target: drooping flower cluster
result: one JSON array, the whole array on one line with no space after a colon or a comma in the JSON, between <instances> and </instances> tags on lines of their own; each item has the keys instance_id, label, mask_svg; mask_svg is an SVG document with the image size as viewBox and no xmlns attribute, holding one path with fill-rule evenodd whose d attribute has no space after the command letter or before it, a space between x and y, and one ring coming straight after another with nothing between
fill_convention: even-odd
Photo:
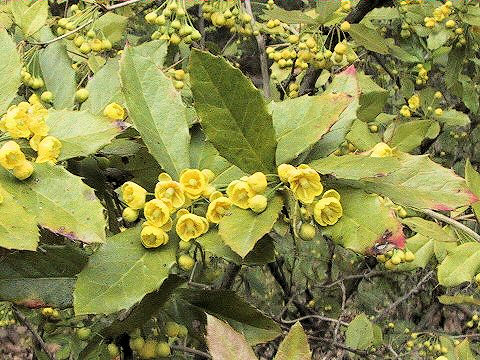
<instances>
[{"instance_id":1,"label":"drooping flower cluster","mask_svg":"<svg viewBox=\"0 0 480 360\"><path fill-rule=\"evenodd\" d=\"M50 163L55 164L61 152L62 144L56 137L49 135L49 128L46 122L48 111L41 103L36 95L32 95L28 102L22 102L16 105L10 107L0 121L0 131L7 133L12 139L28 139L30 147L38 153L35 162L40 163ZM6 170L13 170L13 174L18 178L23 180L29 177L33 171L33 166L28 161L18 145L13 141L8 141L0 150L0 163Z\"/></svg>"},{"instance_id":2,"label":"drooping flower cluster","mask_svg":"<svg viewBox=\"0 0 480 360\"><path fill-rule=\"evenodd\" d=\"M232 181L228 186L225 193L218 191L212 183L216 175L211 170L185 169L181 172L178 182L174 180L166 173L160 174L153 194L154 198L147 201L148 192L143 187L130 181L123 184L121 188L122 201L127 205L123 212L123 218L130 223L136 221L142 208L145 220L142 225L141 238L142 244L147 248L155 248L166 244L169 239L168 232L174 228L185 247L185 243L197 238L206 233L212 224L218 224L234 204L243 209L251 209L257 213L264 211L267 206L267 198L264 194L268 186L266 175L260 172Z\"/></svg>"}]
</instances>

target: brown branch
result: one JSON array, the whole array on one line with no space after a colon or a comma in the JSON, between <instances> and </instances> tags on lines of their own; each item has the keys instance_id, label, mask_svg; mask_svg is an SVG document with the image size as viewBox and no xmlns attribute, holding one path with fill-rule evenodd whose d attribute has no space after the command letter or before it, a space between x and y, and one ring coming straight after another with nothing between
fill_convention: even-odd
<instances>
[{"instance_id":1,"label":"brown branch","mask_svg":"<svg viewBox=\"0 0 480 360\"><path fill-rule=\"evenodd\" d=\"M309 335L308 338L313 340L320 341L327 343L333 346L352 353L362 357L364 358L368 358L369 354L368 352L354 349L343 344L336 342L332 340L320 337L312 336Z\"/></svg>"},{"instance_id":2,"label":"brown branch","mask_svg":"<svg viewBox=\"0 0 480 360\"><path fill-rule=\"evenodd\" d=\"M184 353L188 353L196 355L201 356L207 359L212 359L212 358L209 354L199 350L191 348L181 345L170 345L171 349L184 352Z\"/></svg>"},{"instance_id":3,"label":"brown branch","mask_svg":"<svg viewBox=\"0 0 480 360\"><path fill-rule=\"evenodd\" d=\"M47 356L49 360L55 360L55 356L51 353L50 352L47 347L46 344L42 338L23 314L23 313L14 306L12 306L12 310L17 318L31 333L40 347L45 353Z\"/></svg>"}]
</instances>

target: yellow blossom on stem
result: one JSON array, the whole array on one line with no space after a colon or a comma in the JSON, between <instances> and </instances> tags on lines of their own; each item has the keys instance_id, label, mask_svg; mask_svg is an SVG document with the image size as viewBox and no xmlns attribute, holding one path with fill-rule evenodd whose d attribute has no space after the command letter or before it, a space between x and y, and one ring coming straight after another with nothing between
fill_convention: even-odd
<instances>
[{"instance_id":1,"label":"yellow blossom on stem","mask_svg":"<svg viewBox=\"0 0 480 360\"><path fill-rule=\"evenodd\" d=\"M392 148L386 144L382 142L381 142L377 144L376 144L372 150L370 156L373 157L385 157L392 156L393 152Z\"/></svg>"},{"instance_id":2,"label":"yellow blossom on stem","mask_svg":"<svg viewBox=\"0 0 480 360\"><path fill-rule=\"evenodd\" d=\"M176 226L176 231L181 240L185 241L189 241L200 236L208 231L208 223L207 219L191 213L187 213L179 217Z\"/></svg>"},{"instance_id":3,"label":"yellow blossom on stem","mask_svg":"<svg viewBox=\"0 0 480 360\"><path fill-rule=\"evenodd\" d=\"M289 178L292 173L296 170L295 167L289 164L282 164L278 166L277 171L281 181L285 183L287 183Z\"/></svg>"},{"instance_id":4,"label":"yellow blossom on stem","mask_svg":"<svg viewBox=\"0 0 480 360\"><path fill-rule=\"evenodd\" d=\"M160 228L148 225L142 228L141 235L141 241L144 247L149 248L155 248L168 243L169 238L167 233Z\"/></svg>"},{"instance_id":5,"label":"yellow blossom on stem","mask_svg":"<svg viewBox=\"0 0 480 360\"><path fill-rule=\"evenodd\" d=\"M416 94L412 96L408 99L408 104L410 109L415 110L420 107L420 97Z\"/></svg>"},{"instance_id":6,"label":"yellow blossom on stem","mask_svg":"<svg viewBox=\"0 0 480 360\"><path fill-rule=\"evenodd\" d=\"M315 204L314 211L314 218L317 223L322 226L332 225L336 223L343 214L343 210L341 204L339 200L333 197L327 197L321 199Z\"/></svg>"},{"instance_id":7,"label":"yellow blossom on stem","mask_svg":"<svg viewBox=\"0 0 480 360\"><path fill-rule=\"evenodd\" d=\"M290 187L299 201L303 203L308 204L312 203L315 197L319 195L323 192L323 186L321 183L319 174L313 169L312 169L306 165L301 165L290 175L289 180Z\"/></svg>"},{"instance_id":8,"label":"yellow blossom on stem","mask_svg":"<svg viewBox=\"0 0 480 360\"><path fill-rule=\"evenodd\" d=\"M107 117L112 120L123 120L125 116L125 112L123 107L117 103L114 102L109 104L104 108L103 115Z\"/></svg>"},{"instance_id":9,"label":"yellow blossom on stem","mask_svg":"<svg viewBox=\"0 0 480 360\"><path fill-rule=\"evenodd\" d=\"M24 160L21 164L13 168L13 174L16 178L20 180L24 180L30 177L32 174L34 170L33 165L30 161L26 160Z\"/></svg>"},{"instance_id":10,"label":"yellow blossom on stem","mask_svg":"<svg viewBox=\"0 0 480 360\"><path fill-rule=\"evenodd\" d=\"M7 141L0 149L0 165L6 169L10 170L19 165L25 161L25 156L21 150L19 145L14 141Z\"/></svg>"},{"instance_id":11,"label":"yellow blossom on stem","mask_svg":"<svg viewBox=\"0 0 480 360\"><path fill-rule=\"evenodd\" d=\"M252 196L248 201L248 202L250 209L256 213L260 213L264 211L266 209L267 205L267 198L263 195L259 195Z\"/></svg>"},{"instance_id":12,"label":"yellow blossom on stem","mask_svg":"<svg viewBox=\"0 0 480 360\"><path fill-rule=\"evenodd\" d=\"M206 216L209 221L213 223L219 223L222 218L225 214L230 208L232 204L232 202L228 197L222 196L213 200L209 205L207 211Z\"/></svg>"},{"instance_id":13,"label":"yellow blossom on stem","mask_svg":"<svg viewBox=\"0 0 480 360\"><path fill-rule=\"evenodd\" d=\"M151 224L157 227L160 227L167 223L170 216L170 209L166 203L162 201L157 199L153 199L145 203L144 211L144 215L147 221Z\"/></svg>"},{"instance_id":14,"label":"yellow blossom on stem","mask_svg":"<svg viewBox=\"0 0 480 360\"><path fill-rule=\"evenodd\" d=\"M200 170L196 169L187 169L182 172L180 178L180 182L183 186L185 190L185 195L191 199L195 199L199 198L204 191L207 185L207 180L204 175Z\"/></svg>"},{"instance_id":15,"label":"yellow blossom on stem","mask_svg":"<svg viewBox=\"0 0 480 360\"><path fill-rule=\"evenodd\" d=\"M249 207L248 200L256 194L250 187L247 182L240 180L234 180L228 185L227 190L227 196L232 200L233 204L243 209L248 209Z\"/></svg>"},{"instance_id":16,"label":"yellow blossom on stem","mask_svg":"<svg viewBox=\"0 0 480 360\"><path fill-rule=\"evenodd\" d=\"M129 181L122 185L121 190L123 200L130 208L135 209L141 209L144 207L146 198L147 191L142 187L133 182Z\"/></svg>"},{"instance_id":17,"label":"yellow blossom on stem","mask_svg":"<svg viewBox=\"0 0 480 360\"><path fill-rule=\"evenodd\" d=\"M267 179L264 173L260 172L256 172L248 177L246 181L247 183L250 187L255 193L260 194L264 192L266 190L267 186Z\"/></svg>"},{"instance_id":18,"label":"yellow blossom on stem","mask_svg":"<svg viewBox=\"0 0 480 360\"><path fill-rule=\"evenodd\" d=\"M183 185L178 182L171 180L161 181L156 184L155 191L155 197L160 200L169 199L172 203L173 207L178 208L184 205L185 199L184 189Z\"/></svg>"},{"instance_id":19,"label":"yellow blossom on stem","mask_svg":"<svg viewBox=\"0 0 480 360\"><path fill-rule=\"evenodd\" d=\"M58 139L52 136L48 136L42 139L38 145L38 155L36 161L38 163L42 163L49 162L53 164L56 163L57 159L61 152L62 144Z\"/></svg>"}]
</instances>

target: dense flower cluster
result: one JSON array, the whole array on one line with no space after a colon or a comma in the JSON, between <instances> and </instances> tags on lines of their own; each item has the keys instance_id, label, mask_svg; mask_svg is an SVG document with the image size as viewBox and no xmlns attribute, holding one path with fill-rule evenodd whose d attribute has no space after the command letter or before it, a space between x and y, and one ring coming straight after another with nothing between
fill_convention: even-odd
<instances>
[{"instance_id":1,"label":"dense flower cluster","mask_svg":"<svg viewBox=\"0 0 480 360\"><path fill-rule=\"evenodd\" d=\"M38 153L35 162L40 163L50 163L55 164L60 154L62 146L61 142L55 137L48 134L49 128L46 122L48 111L42 105L36 95L32 95L28 102L22 102L16 105L10 107L0 121L0 131L4 132L14 139L28 139L30 147ZM11 171L18 179L23 180L29 177L33 171L33 165L26 157L17 142L11 140L3 144L0 150L0 165L4 168Z\"/></svg>"}]
</instances>

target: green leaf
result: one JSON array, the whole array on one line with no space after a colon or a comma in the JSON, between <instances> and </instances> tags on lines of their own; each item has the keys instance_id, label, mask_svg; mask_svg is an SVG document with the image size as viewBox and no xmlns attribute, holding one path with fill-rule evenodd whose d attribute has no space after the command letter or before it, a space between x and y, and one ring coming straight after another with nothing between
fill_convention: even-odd
<instances>
[{"instance_id":1,"label":"green leaf","mask_svg":"<svg viewBox=\"0 0 480 360\"><path fill-rule=\"evenodd\" d=\"M95 21L92 26L95 30L99 32L113 44L119 41L123 38L128 19L124 16L119 15L113 12L107 12Z\"/></svg>"},{"instance_id":2,"label":"green leaf","mask_svg":"<svg viewBox=\"0 0 480 360\"><path fill-rule=\"evenodd\" d=\"M248 173L259 171L270 173L275 170L275 150L276 146L275 133L271 117L267 111L262 95L242 73L223 59L197 50L193 50L190 61L190 74L195 107L203 128L208 139L226 160Z\"/></svg>"},{"instance_id":3,"label":"green leaf","mask_svg":"<svg viewBox=\"0 0 480 360\"><path fill-rule=\"evenodd\" d=\"M468 116L464 113L453 109L449 109L444 111L442 115L436 118L438 121L448 126L466 126L466 125L470 124L470 120Z\"/></svg>"},{"instance_id":4,"label":"green leaf","mask_svg":"<svg viewBox=\"0 0 480 360\"><path fill-rule=\"evenodd\" d=\"M357 112L358 119L368 122L371 122L377 115L381 113L388 99L388 91L382 88L375 83L370 76L366 75L361 72L357 73L358 84L361 94L360 93L359 104L360 106Z\"/></svg>"},{"instance_id":5,"label":"green leaf","mask_svg":"<svg viewBox=\"0 0 480 360\"><path fill-rule=\"evenodd\" d=\"M36 251L38 242L38 232L36 219L34 215L30 213L16 201L14 197L9 193L2 189L0 184L0 194L3 198L3 201L0 205L0 246L7 249L28 250Z\"/></svg>"},{"instance_id":6,"label":"green leaf","mask_svg":"<svg viewBox=\"0 0 480 360\"><path fill-rule=\"evenodd\" d=\"M119 74L119 66L118 59L114 58L108 60L104 66L90 79L86 87L89 92L89 98L82 104L81 109L83 110L87 110L91 113L97 115L101 115L105 107L112 102L116 102L122 105L126 104L122 93Z\"/></svg>"},{"instance_id":7,"label":"green leaf","mask_svg":"<svg viewBox=\"0 0 480 360\"><path fill-rule=\"evenodd\" d=\"M289 332L284 339L280 344L276 355L274 360L311 360L311 354L308 339L299 321L291 327Z\"/></svg>"},{"instance_id":8,"label":"green leaf","mask_svg":"<svg viewBox=\"0 0 480 360\"><path fill-rule=\"evenodd\" d=\"M467 188L465 180L458 176L451 170L443 167L430 160L427 156L416 156L398 152L395 156L376 160L360 155L352 155L333 157L315 161L310 165L322 175L331 175L339 179L349 180L348 185L360 188L389 197L393 202L405 206L423 209L427 208L444 211L452 210L459 207L469 205L479 199ZM370 164L381 164L376 161L385 161L389 166L379 171L376 176ZM351 166L354 162L363 163L365 168L359 168Z\"/></svg>"},{"instance_id":9,"label":"green leaf","mask_svg":"<svg viewBox=\"0 0 480 360\"><path fill-rule=\"evenodd\" d=\"M399 151L409 152L420 146L425 138L434 139L440 134L440 126L437 121L429 120L414 120L414 121L395 123L392 124L391 135L387 141L391 147L396 147Z\"/></svg>"},{"instance_id":10,"label":"green leaf","mask_svg":"<svg viewBox=\"0 0 480 360\"><path fill-rule=\"evenodd\" d=\"M457 242L457 239L449 233L444 230L441 226L434 222L430 221L417 217L410 217L402 220L402 223L406 225L415 232L420 234L428 238L436 241L445 242Z\"/></svg>"},{"instance_id":11,"label":"green leaf","mask_svg":"<svg viewBox=\"0 0 480 360\"><path fill-rule=\"evenodd\" d=\"M442 295L438 297L439 302L446 305L463 304L467 304L480 306L480 299L472 297L474 296L472 295L466 295L459 294L451 296L447 295Z\"/></svg>"},{"instance_id":12,"label":"green leaf","mask_svg":"<svg viewBox=\"0 0 480 360\"><path fill-rule=\"evenodd\" d=\"M316 24L315 19L309 16L304 12L300 10L286 10L278 6L274 5L273 8L263 10L263 15L260 17L263 19L278 19L284 23L289 24L305 24L310 25Z\"/></svg>"},{"instance_id":13,"label":"green leaf","mask_svg":"<svg viewBox=\"0 0 480 360\"><path fill-rule=\"evenodd\" d=\"M470 242L458 246L449 254L445 258L442 263L438 267L438 280L441 285L449 287L456 286L462 283L471 281L477 272L480 266L480 243Z\"/></svg>"},{"instance_id":14,"label":"green leaf","mask_svg":"<svg viewBox=\"0 0 480 360\"><path fill-rule=\"evenodd\" d=\"M141 135L150 152L166 172L175 178L179 177L180 172L190 164L188 147L190 139L186 114L186 109L182 102L180 93L175 90L170 79L166 77L151 58L143 56L134 48L126 48L120 64L120 74L123 93L125 97L130 116L134 125Z\"/></svg>"},{"instance_id":15,"label":"green leaf","mask_svg":"<svg viewBox=\"0 0 480 360\"><path fill-rule=\"evenodd\" d=\"M22 68L20 57L16 49L16 44L8 34L5 29L0 29L0 52L2 55L2 62L0 66L0 114L4 113L8 108L11 102L15 96L21 83L21 77L20 73ZM19 3L23 3L20 0Z\"/></svg>"},{"instance_id":16,"label":"green leaf","mask_svg":"<svg viewBox=\"0 0 480 360\"><path fill-rule=\"evenodd\" d=\"M265 211L260 214L255 213L249 209L245 210L234 206L229 214L223 217L219 224L219 234L224 241L232 250L243 258L252 250L257 242L267 233L271 230L283 206L283 202L281 196L275 196L268 201L268 205Z\"/></svg>"},{"instance_id":17,"label":"green leaf","mask_svg":"<svg viewBox=\"0 0 480 360\"><path fill-rule=\"evenodd\" d=\"M345 342L347 346L356 349L361 350L365 350L372 346L374 341L374 334L373 325L366 315L362 313L356 316L350 323L347 328L345 335L346 339Z\"/></svg>"},{"instance_id":18,"label":"green leaf","mask_svg":"<svg viewBox=\"0 0 480 360\"><path fill-rule=\"evenodd\" d=\"M308 159L317 159L325 157L333 152L344 142L346 134L348 133L355 119L357 119L357 110L359 106L359 97L357 73L354 67L350 66L341 73L336 75L333 79L331 84L327 88L325 92L328 93L340 93L344 92L353 97L353 100L350 104L340 116L339 120L333 125L328 133L327 133L314 145L312 150L308 156Z\"/></svg>"},{"instance_id":19,"label":"green leaf","mask_svg":"<svg viewBox=\"0 0 480 360\"><path fill-rule=\"evenodd\" d=\"M209 351L212 356L213 360L235 360L239 359L246 360L255 360L257 359L251 347L246 341L244 336L233 330L231 326L212 316L207 314L207 333L206 340L208 345Z\"/></svg>"},{"instance_id":20,"label":"green leaf","mask_svg":"<svg viewBox=\"0 0 480 360\"><path fill-rule=\"evenodd\" d=\"M462 99L465 105L473 113L477 113L480 107L480 101L478 96L476 92L475 84L469 77L461 78L462 88Z\"/></svg>"},{"instance_id":21,"label":"green leaf","mask_svg":"<svg viewBox=\"0 0 480 360\"><path fill-rule=\"evenodd\" d=\"M144 296L140 302L131 309L126 317L116 320L110 325L101 331L102 336L114 337L134 330L140 328L152 318L152 316L159 312L163 305L168 301L170 297L177 288L185 282L185 280L175 275L170 275L157 290Z\"/></svg>"},{"instance_id":22,"label":"green leaf","mask_svg":"<svg viewBox=\"0 0 480 360\"><path fill-rule=\"evenodd\" d=\"M65 44L59 40L38 51L38 58L43 80L44 80L46 89L52 92L54 96L53 104L56 109L68 109L73 107L76 88L75 71L71 66L71 61L68 55ZM49 28L44 27L40 33L42 41L50 40L54 38Z\"/></svg>"},{"instance_id":23,"label":"green leaf","mask_svg":"<svg viewBox=\"0 0 480 360\"><path fill-rule=\"evenodd\" d=\"M374 194L368 194L361 190L346 189L338 189L341 196L341 202L343 209L343 215L334 226L322 227L322 232L333 239L337 243L346 248L354 251L358 253L367 253L376 243L389 242L394 244L399 247L403 247L405 240L401 224L396 217L394 211L385 205L380 197Z\"/></svg>"},{"instance_id":24,"label":"green leaf","mask_svg":"<svg viewBox=\"0 0 480 360\"><path fill-rule=\"evenodd\" d=\"M345 93L338 94L323 94L319 96L304 96L294 99L290 99L277 103L271 103L273 123L276 133L277 140L276 161L277 165L290 162L322 138L339 119L341 114L351 102L352 98Z\"/></svg>"},{"instance_id":25,"label":"green leaf","mask_svg":"<svg viewBox=\"0 0 480 360\"><path fill-rule=\"evenodd\" d=\"M176 253L177 241L171 238L167 245L156 249L145 249L142 245L140 239L141 227L135 227L127 230L108 239L107 243L91 256L88 264L79 275L74 292L74 307L76 315L87 314L108 314L128 308L142 299L145 295L158 289L167 278L171 267L176 263Z\"/></svg>"},{"instance_id":26,"label":"green leaf","mask_svg":"<svg viewBox=\"0 0 480 360\"><path fill-rule=\"evenodd\" d=\"M94 243L103 242L105 238L105 221L103 213L104 209L92 189L83 183L79 177L73 175L62 167L45 164L35 164L33 176L23 181L18 181L15 177L5 170L0 170L0 184L6 192L10 193L21 206L29 213L36 217L37 224L57 234L62 235L72 240L76 240L88 243Z\"/></svg>"},{"instance_id":27,"label":"green leaf","mask_svg":"<svg viewBox=\"0 0 480 360\"><path fill-rule=\"evenodd\" d=\"M418 268L425 268L434 254L434 240L428 238L420 234L417 234L407 239L406 244L406 248L411 251L415 254L415 258L413 262L399 264L397 269L400 271L407 271L412 270Z\"/></svg>"},{"instance_id":28,"label":"green leaf","mask_svg":"<svg viewBox=\"0 0 480 360\"><path fill-rule=\"evenodd\" d=\"M245 175L245 173L237 167L228 162L227 160L220 156L218 152L212 144L206 140L203 132L198 129L197 131L193 131L191 135L190 150L191 167L199 169L209 169L213 171L215 175L214 181L213 179L211 184L224 186L232 181Z\"/></svg>"},{"instance_id":29,"label":"green leaf","mask_svg":"<svg viewBox=\"0 0 480 360\"><path fill-rule=\"evenodd\" d=\"M429 35L427 39L427 43L428 49L433 50L437 49L444 45L448 40L451 33L452 32L447 29L440 29L440 30L433 32Z\"/></svg>"},{"instance_id":30,"label":"green leaf","mask_svg":"<svg viewBox=\"0 0 480 360\"><path fill-rule=\"evenodd\" d=\"M231 250L229 246L225 245L223 240L215 229L208 232L195 240L200 244L204 250L213 254L218 257L220 257L237 264L254 265L265 264L274 261L275 257L275 251L272 239L267 237L263 237L256 243L254 248L246 255L244 259Z\"/></svg>"},{"instance_id":31,"label":"green leaf","mask_svg":"<svg viewBox=\"0 0 480 360\"><path fill-rule=\"evenodd\" d=\"M477 6L468 6L468 9L466 13L462 12L461 14L462 20L471 25L476 26L480 26L480 8Z\"/></svg>"},{"instance_id":32,"label":"green leaf","mask_svg":"<svg viewBox=\"0 0 480 360\"><path fill-rule=\"evenodd\" d=\"M178 293L190 304L208 313L228 322L235 330L243 334L250 345L254 345L267 342L272 340L281 334L281 330L277 323L242 299L232 291L220 290L206 290L178 289Z\"/></svg>"},{"instance_id":33,"label":"green leaf","mask_svg":"<svg viewBox=\"0 0 480 360\"><path fill-rule=\"evenodd\" d=\"M477 358L473 353L470 347L470 344L468 339L464 339L460 344L455 347L455 355L457 359L458 360L476 360Z\"/></svg>"},{"instance_id":34,"label":"green leaf","mask_svg":"<svg viewBox=\"0 0 480 360\"><path fill-rule=\"evenodd\" d=\"M385 40L376 30L369 28L362 24L351 24L350 30L348 32L356 43L364 47L368 50L378 53L383 54L387 54L389 49L385 42Z\"/></svg>"},{"instance_id":35,"label":"green leaf","mask_svg":"<svg viewBox=\"0 0 480 360\"><path fill-rule=\"evenodd\" d=\"M2 260L0 264L0 300L9 301L28 307L34 308L47 305L64 308L72 306L73 300L72 294L76 276L84 266L88 259L84 252L74 245L49 245L43 244L42 251L34 252L8 252L2 251Z\"/></svg>"},{"instance_id":36,"label":"green leaf","mask_svg":"<svg viewBox=\"0 0 480 360\"><path fill-rule=\"evenodd\" d=\"M401 166L400 161L394 157L385 157L381 158L362 155L347 154L343 156L330 156L322 159L316 160L309 164L315 170L324 175L329 174L339 179L356 180L360 180L368 178L381 177L393 172Z\"/></svg>"},{"instance_id":37,"label":"green leaf","mask_svg":"<svg viewBox=\"0 0 480 360\"><path fill-rule=\"evenodd\" d=\"M65 160L70 158L89 155L94 153L107 144L125 128L126 124L121 122L112 121L105 117L101 116L95 116L85 111L79 111L63 110L57 111L50 109L48 114L47 123L50 128L49 134L58 138L63 143L59 160Z\"/></svg>"},{"instance_id":38,"label":"green leaf","mask_svg":"<svg viewBox=\"0 0 480 360\"><path fill-rule=\"evenodd\" d=\"M364 20L391 20L400 18L400 14L399 10L393 7L382 7L378 8L375 8L367 14L364 18Z\"/></svg>"},{"instance_id":39,"label":"green leaf","mask_svg":"<svg viewBox=\"0 0 480 360\"><path fill-rule=\"evenodd\" d=\"M39 0L34 2L28 7L25 2L19 1L11 2L11 8L15 23L20 27L26 36L32 35L42 28L45 24L48 16L48 2Z\"/></svg>"},{"instance_id":40,"label":"green leaf","mask_svg":"<svg viewBox=\"0 0 480 360\"><path fill-rule=\"evenodd\" d=\"M363 121L359 120L355 120L352 125L350 132L346 135L346 139L355 146L358 150L363 151L369 150L382 140L379 135L375 133L369 131L368 124Z\"/></svg>"},{"instance_id":41,"label":"green leaf","mask_svg":"<svg viewBox=\"0 0 480 360\"><path fill-rule=\"evenodd\" d=\"M467 159L465 167L465 178L468 188L480 199L480 174L475 170L471 164L469 159ZM480 219L480 202L476 201L471 205L477 219Z\"/></svg>"}]
</instances>

